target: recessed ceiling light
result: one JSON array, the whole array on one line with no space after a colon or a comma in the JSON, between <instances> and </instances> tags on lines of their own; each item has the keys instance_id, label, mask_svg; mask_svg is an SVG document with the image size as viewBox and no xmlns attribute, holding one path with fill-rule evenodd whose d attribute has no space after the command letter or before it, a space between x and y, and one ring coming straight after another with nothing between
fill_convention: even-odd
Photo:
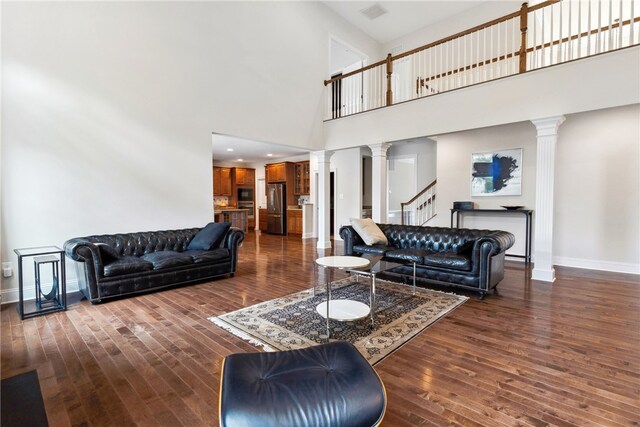
<instances>
[{"instance_id":1,"label":"recessed ceiling light","mask_svg":"<svg viewBox=\"0 0 640 427\"><path fill-rule=\"evenodd\" d=\"M274 155L272 153L268 153L267 155L268 157L272 157Z\"/></svg>"},{"instance_id":2,"label":"recessed ceiling light","mask_svg":"<svg viewBox=\"0 0 640 427\"><path fill-rule=\"evenodd\" d=\"M245 161L241 158L237 159L237 161L241 162Z\"/></svg>"},{"instance_id":3,"label":"recessed ceiling light","mask_svg":"<svg viewBox=\"0 0 640 427\"><path fill-rule=\"evenodd\" d=\"M233 148L227 148L226 151L231 152L235 151L234 150Z\"/></svg>"}]
</instances>

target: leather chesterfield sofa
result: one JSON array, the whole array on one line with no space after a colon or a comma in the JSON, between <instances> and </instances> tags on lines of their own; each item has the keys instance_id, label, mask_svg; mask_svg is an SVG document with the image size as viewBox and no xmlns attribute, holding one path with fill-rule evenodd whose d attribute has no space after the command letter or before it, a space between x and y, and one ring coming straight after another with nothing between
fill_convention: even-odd
<instances>
[{"instance_id":1,"label":"leather chesterfield sofa","mask_svg":"<svg viewBox=\"0 0 640 427\"><path fill-rule=\"evenodd\" d=\"M120 296L141 293L176 285L205 280L220 276L232 276L236 271L239 245L244 239L244 232L238 228L230 227L217 246L208 250L189 250L188 245L199 232L201 228L105 235L98 235L69 239L64 245L65 252L75 263L80 289L89 301L96 303Z\"/></svg>"},{"instance_id":2,"label":"leather chesterfield sofa","mask_svg":"<svg viewBox=\"0 0 640 427\"><path fill-rule=\"evenodd\" d=\"M340 235L344 242L344 255L358 256L366 254L379 255L390 261L401 261L406 264L388 271L380 275L391 279L412 280L415 262L416 280L418 284L450 285L479 292L481 298L504 278L504 262L505 252L515 243L515 237L512 233L501 231L414 226L390 224L377 224L388 239L388 245L366 245L352 226L343 226L340 230Z\"/></svg>"}]
</instances>

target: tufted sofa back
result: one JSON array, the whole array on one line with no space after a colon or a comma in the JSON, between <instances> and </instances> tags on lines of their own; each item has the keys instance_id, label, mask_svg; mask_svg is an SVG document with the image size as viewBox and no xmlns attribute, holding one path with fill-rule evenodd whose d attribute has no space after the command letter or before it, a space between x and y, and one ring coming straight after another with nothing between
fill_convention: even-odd
<instances>
[{"instance_id":1,"label":"tufted sofa back","mask_svg":"<svg viewBox=\"0 0 640 427\"><path fill-rule=\"evenodd\" d=\"M200 230L200 228L187 229L128 233L105 235L97 235L80 238L72 240L88 241L92 243L105 243L117 251L120 256L140 256L154 252L168 250L180 252L184 251L191 240Z\"/></svg>"},{"instance_id":2,"label":"tufted sofa back","mask_svg":"<svg viewBox=\"0 0 640 427\"><path fill-rule=\"evenodd\" d=\"M428 250L434 252L457 252L465 243L474 241L479 238L492 233L490 230L458 229L439 227L433 227L413 226L394 224L377 224L384 233L389 241L389 245L404 249L407 248L419 248Z\"/></svg>"}]
</instances>

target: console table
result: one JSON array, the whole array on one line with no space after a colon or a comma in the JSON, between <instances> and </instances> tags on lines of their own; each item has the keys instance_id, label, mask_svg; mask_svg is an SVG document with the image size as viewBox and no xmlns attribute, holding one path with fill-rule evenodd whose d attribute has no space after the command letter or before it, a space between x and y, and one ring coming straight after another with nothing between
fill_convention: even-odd
<instances>
[{"instance_id":1,"label":"console table","mask_svg":"<svg viewBox=\"0 0 640 427\"><path fill-rule=\"evenodd\" d=\"M514 214L523 215L525 219L525 255L514 255L506 254L506 256L521 258L525 258L525 264L529 264L531 260L532 220L533 210L523 209L460 209L452 208L451 211L451 228L454 228L454 215L455 217L455 228L460 228L460 224L462 217L465 213L472 213L481 214L488 213L502 215L510 215Z\"/></svg>"}]
</instances>

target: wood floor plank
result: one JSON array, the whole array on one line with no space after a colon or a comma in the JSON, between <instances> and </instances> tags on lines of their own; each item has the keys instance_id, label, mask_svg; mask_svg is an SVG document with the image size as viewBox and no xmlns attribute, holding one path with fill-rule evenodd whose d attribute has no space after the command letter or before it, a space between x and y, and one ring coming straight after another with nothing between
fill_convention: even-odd
<instances>
[{"instance_id":1,"label":"wood floor plank","mask_svg":"<svg viewBox=\"0 0 640 427\"><path fill-rule=\"evenodd\" d=\"M509 261L497 294L477 300L474 294L444 287L472 298L375 366L386 387L389 402L382 426L640 426L640 280L638 276L558 267L554 284L530 280L530 270L521 263ZM334 250L316 250L314 240L249 233L240 251L236 276L93 305L84 300L73 304L67 311L21 321L12 303L0 309L0 371L3 378L37 368L50 426L99 426L106 425L175 426L209 426L218 424L218 397L222 358L236 352L260 352L259 348L214 325L206 319L311 287L315 257L342 253L339 241ZM346 276L338 271L336 279Z\"/></svg>"}]
</instances>

